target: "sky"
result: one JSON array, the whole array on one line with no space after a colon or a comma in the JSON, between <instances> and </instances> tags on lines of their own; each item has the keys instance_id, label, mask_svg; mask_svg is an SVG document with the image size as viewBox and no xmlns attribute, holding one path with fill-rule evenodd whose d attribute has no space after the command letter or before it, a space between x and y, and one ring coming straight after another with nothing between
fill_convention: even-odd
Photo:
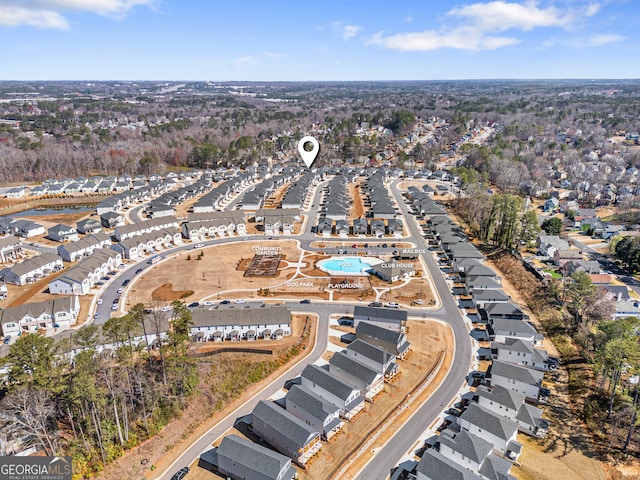
<instances>
[{"instance_id":1,"label":"sky","mask_svg":"<svg viewBox=\"0 0 640 480\"><path fill-rule=\"evenodd\" d=\"M0 80L196 80L219 81L321 81L591 78L640 78L640 0L369 0L365 1L217 0L0 0Z\"/></svg>"}]
</instances>

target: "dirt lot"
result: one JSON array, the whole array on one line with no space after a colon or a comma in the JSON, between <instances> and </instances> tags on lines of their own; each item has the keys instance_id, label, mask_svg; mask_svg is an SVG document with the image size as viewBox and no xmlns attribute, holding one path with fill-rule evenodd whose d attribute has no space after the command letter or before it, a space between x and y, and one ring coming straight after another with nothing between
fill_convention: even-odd
<instances>
[{"instance_id":1,"label":"dirt lot","mask_svg":"<svg viewBox=\"0 0 640 480\"><path fill-rule=\"evenodd\" d=\"M231 290L245 290L250 293L243 293L243 297L258 297L257 292L258 288L267 288L283 282L295 273L295 269L288 266L275 277L243 277L244 271L237 270L238 263L244 258L253 258L255 251L251 248L259 246L273 246L282 247L280 252L287 262L297 262L301 253L296 242L283 240L282 241L244 242L210 247L181 253L156 265L136 280L127 294L127 308L139 302L149 305L155 305L151 294L161 285L171 283L174 291L191 290L195 293L189 296L189 300L199 300L206 297L215 299L234 298L234 294L225 292ZM205 254L199 261L195 259L201 251Z\"/></svg>"},{"instance_id":2,"label":"dirt lot","mask_svg":"<svg viewBox=\"0 0 640 480\"><path fill-rule=\"evenodd\" d=\"M399 411L398 406L404 402L407 396L424 378L426 373L435 363L441 350L445 350L451 347L453 339L449 327L439 322L409 320L408 340L412 343L412 352L406 360L399 362L401 372L398 377L385 385L385 390L375 398L374 402L366 404L365 410L361 412L350 422L345 422L342 432L337 435L328 443L324 443L320 453L307 464L309 468L306 470L296 467L302 480L308 480L336 478L337 468L344 465L349 451L361 441L370 438L382 420L390 412ZM190 480L212 480L218 478L208 471L198 468L194 462L191 473L185 479ZM351 478L353 473L362 466L362 462L366 461L366 453L348 468L349 472L341 478ZM372 448L384 443L396 430L392 427L380 434ZM402 409L393 425L397 425L403 421L403 417L410 413L411 409ZM437 376L422 394L428 395L433 386L437 385ZM446 372L448 357L446 357L441 372ZM241 435L247 434L234 429L233 433Z\"/></svg>"}]
</instances>

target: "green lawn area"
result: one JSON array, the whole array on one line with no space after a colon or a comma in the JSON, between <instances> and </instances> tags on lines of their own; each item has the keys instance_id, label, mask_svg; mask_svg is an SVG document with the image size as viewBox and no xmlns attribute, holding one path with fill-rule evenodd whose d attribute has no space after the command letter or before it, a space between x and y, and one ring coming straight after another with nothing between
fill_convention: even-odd
<instances>
[{"instance_id":1,"label":"green lawn area","mask_svg":"<svg viewBox=\"0 0 640 480\"><path fill-rule=\"evenodd\" d=\"M558 279L562 278L562 275L556 271L554 270L542 270L546 273L550 274L553 279Z\"/></svg>"}]
</instances>

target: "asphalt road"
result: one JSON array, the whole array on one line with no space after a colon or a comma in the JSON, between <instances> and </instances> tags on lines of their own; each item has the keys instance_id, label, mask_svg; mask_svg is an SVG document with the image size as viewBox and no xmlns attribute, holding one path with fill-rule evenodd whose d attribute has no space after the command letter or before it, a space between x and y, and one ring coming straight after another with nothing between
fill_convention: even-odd
<instances>
[{"instance_id":1,"label":"asphalt road","mask_svg":"<svg viewBox=\"0 0 640 480\"><path fill-rule=\"evenodd\" d=\"M188 466L205 451L211 448L212 443L229 429L233 427L237 419L249 414L260 400L268 399L284 386L286 381L298 377L307 365L314 362L320 358L327 348L329 325L329 315L338 307L329 305L308 305L288 302L287 304L294 312L301 312L318 313L319 319L316 340L313 350L308 356L285 372L256 395L250 399L218 423L180 455L164 473L158 476L156 480L169 480L174 473L183 466Z\"/></svg>"},{"instance_id":2,"label":"asphalt road","mask_svg":"<svg viewBox=\"0 0 640 480\"><path fill-rule=\"evenodd\" d=\"M416 410L410 420L402 426L386 444L360 472L355 478L361 480L385 480L389 475L391 469L396 466L404 454L412 448L416 441L456 395L463 384L472 364L472 346L466 324L451 290L423 238L422 234L401 198L395 182L392 186L392 190L410 229L413 241L419 249L424 249L427 253L422 256L427 266L435 288L440 296L442 305L438 310L425 312L428 317L447 322L453 330L455 350L451 368L448 372L442 384L429 398L425 403Z\"/></svg>"},{"instance_id":3,"label":"asphalt road","mask_svg":"<svg viewBox=\"0 0 640 480\"><path fill-rule=\"evenodd\" d=\"M419 406L409 422L400 428L386 445L381 448L356 478L364 480L386 479L390 471L457 394L463 384L472 364L472 349L468 330L450 287L422 237L422 232L414 220L397 187L398 182L393 182L391 190L408 225L411 237L400 239L358 239L357 244L369 243L372 255L391 254L395 248L389 245L399 242L411 242L426 253L421 255L431 275L433 284L441 299L441 306L437 309L411 310L412 317L438 319L451 325L455 340L455 348L452 366L441 386L423 405ZM309 306L296 303L287 303L295 311L305 311L319 313L319 318L317 342L312 352L302 361L286 372L257 395L220 422L176 459L166 472L157 477L158 480L169 480L172 474L181 467L190 464L218 438L234 424L237 418L249 414L259 400L268 398L284 386L285 381L299 376L304 367L318 359L326 349L328 334L328 318L331 313L352 313L352 305L315 302ZM323 184L315 192L304 233L297 236L274 236L273 239L293 239L299 241L302 248L311 251L317 250L334 251L341 249L353 254L362 250L349 247L336 247L332 250L313 248L309 245L313 242L345 242L345 239L320 238L311 233L311 228L316 222ZM114 299L120 297L117 290L125 279L133 279L138 269L148 270L151 266L146 258L139 263L131 265L108 284L101 296L103 303L97 306L98 318L93 321L98 324L104 323L112 313L111 306ZM215 239L202 242L207 246L241 241L264 240L264 235ZM163 257L181 250L193 250L193 244L186 244L156 254ZM231 208L237 203L237 199L226 207ZM381 247L382 242L388 244L386 248Z\"/></svg>"}]
</instances>

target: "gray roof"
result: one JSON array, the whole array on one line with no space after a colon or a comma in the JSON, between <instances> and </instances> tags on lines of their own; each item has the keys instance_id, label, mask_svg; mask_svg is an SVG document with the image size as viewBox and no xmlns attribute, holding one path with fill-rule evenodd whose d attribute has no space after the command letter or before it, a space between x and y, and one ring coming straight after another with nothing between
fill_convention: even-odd
<instances>
[{"instance_id":1,"label":"gray roof","mask_svg":"<svg viewBox=\"0 0 640 480\"><path fill-rule=\"evenodd\" d=\"M497 404L516 411L525 402L525 395L519 392L507 389L498 385L496 385L490 388L485 386L479 386L476 392L479 397L487 398Z\"/></svg>"},{"instance_id":2,"label":"gray roof","mask_svg":"<svg viewBox=\"0 0 640 480\"><path fill-rule=\"evenodd\" d=\"M325 419L339 411L339 407L317 395L305 386L301 385L293 385L286 396L286 401L291 402L314 417L324 423Z\"/></svg>"},{"instance_id":3,"label":"gray roof","mask_svg":"<svg viewBox=\"0 0 640 480\"><path fill-rule=\"evenodd\" d=\"M531 369L526 367L495 360L494 360L490 367L491 376L499 376L520 381L521 382L532 385L541 385L544 374L544 372Z\"/></svg>"},{"instance_id":4,"label":"gray roof","mask_svg":"<svg viewBox=\"0 0 640 480\"><path fill-rule=\"evenodd\" d=\"M381 374L373 369L361 363L341 351L333 354L329 362L331 366L352 376L363 381L368 385L372 384Z\"/></svg>"},{"instance_id":5,"label":"gray roof","mask_svg":"<svg viewBox=\"0 0 640 480\"><path fill-rule=\"evenodd\" d=\"M277 324L290 324L291 320L291 315L288 307L283 305L269 305L263 304L257 305L248 303L244 304L218 305L214 307L197 308L192 310L192 318L194 326L250 325L265 324L270 325Z\"/></svg>"},{"instance_id":6,"label":"gray roof","mask_svg":"<svg viewBox=\"0 0 640 480\"><path fill-rule=\"evenodd\" d=\"M493 454L488 455L478 471L481 475L489 480L516 480L509 472L513 464L511 462L492 453Z\"/></svg>"},{"instance_id":7,"label":"gray roof","mask_svg":"<svg viewBox=\"0 0 640 480\"><path fill-rule=\"evenodd\" d=\"M501 415L482 407L475 403L471 403L459 418L466 421L491 434L505 441L511 438L518 428L517 423Z\"/></svg>"},{"instance_id":8,"label":"gray roof","mask_svg":"<svg viewBox=\"0 0 640 480\"><path fill-rule=\"evenodd\" d=\"M354 390L359 390L357 387L342 380L337 378L326 370L316 365L307 365L300 376L314 383L319 387L333 394L342 400L346 401L352 394Z\"/></svg>"},{"instance_id":9,"label":"gray roof","mask_svg":"<svg viewBox=\"0 0 640 480\"><path fill-rule=\"evenodd\" d=\"M523 339L508 337L510 338L506 338L504 343L492 342L491 348L501 350L501 349L518 352L533 354L534 350L533 342L522 340Z\"/></svg>"},{"instance_id":10,"label":"gray roof","mask_svg":"<svg viewBox=\"0 0 640 480\"><path fill-rule=\"evenodd\" d=\"M49 313L52 317L56 314L62 312L70 312L74 296L66 296L40 302L24 304L19 306L12 307L8 307L0 311L0 323L5 324L11 322L18 322L26 316L33 317L37 317L44 313Z\"/></svg>"},{"instance_id":11,"label":"gray roof","mask_svg":"<svg viewBox=\"0 0 640 480\"><path fill-rule=\"evenodd\" d=\"M290 458L263 446L250 441L233 434L224 437L217 450L218 457L225 457L253 472L259 473L267 477L275 480L279 479L283 470L293 469ZM284 478L291 478L293 471L291 476L286 475Z\"/></svg>"},{"instance_id":12,"label":"gray roof","mask_svg":"<svg viewBox=\"0 0 640 480\"><path fill-rule=\"evenodd\" d=\"M399 338L404 336L405 334L395 331L367 322L359 322L356 328L356 337L367 341L367 336L376 337L382 341L396 345L399 343Z\"/></svg>"},{"instance_id":13,"label":"gray roof","mask_svg":"<svg viewBox=\"0 0 640 480\"><path fill-rule=\"evenodd\" d=\"M495 289L481 289L479 290L474 290L473 294L473 298L477 301L494 301L492 302L501 301L508 301L510 298L506 293L501 290Z\"/></svg>"},{"instance_id":14,"label":"gray roof","mask_svg":"<svg viewBox=\"0 0 640 480\"><path fill-rule=\"evenodd\" d=\"M496 277L496 272L492 269L484 265L475 265L466 270L465 273L468 276L485 276Z\"/></svg>"},{"instance_id":15,"label":"gray roof","mask_svg":"<svg viewBox=\"0 0 640 480\"><path fill-rule=\"evenodd\" d=\"M289 439L301 449L321 433L319 432L292 414L271 401L260 400L252 412L252 417L261 419L263 422L279 432Z\"/></svg>"},{"instance_id":16,"label":"gray roof","mask_svg":"<svg viewBox=\"0 0 640 480\"><path fill-rule=\"evenodd\" d=\"M347 349L372 360L382 365L394 360L395 356L383 349L358 338L348 345Z\"/></svg>"},{"instance_id":17,"label":"gray roof","mask_svg":"<svg viewBox=\"0 0 640 480\"><path fill-rule=\"evenodd\" d=\"M500 289L500 282L493 277L487 276L467 276L466 281L467 286L472 288L476 288L483 287L487 288Z\"/></svg>"},{"instance_id":18,"label":"gray roof","mask_svg":"<svg viewBox=\"0 0 640 480\"><path fill-rule=\"evenodd\" d=\"M43 253L43 254L35 256L29 259L23 261L15 265L9 269L16 275L19 276L29 273L47 265L55 262L62 259L56 254L52 253Z\"/></svg>"},{"instance_id":19,"label":"gray roof","mask_svg":"<svg viewBox=\"0 0 640 480\"><path fill-rule=\"evenodd\" d=\"M354 318L358 317L361 318L382 318L400 322L402 321L406 321L408 316L408 311L397 309L381 308L362 306L354 306Z\"/></svg>"},{"instance_id":20,"label":"gray roof","mask_svg":"<svg viewBox=\"0 0 640 480\"><path fill-rule=\"evenodd\" d=\"M524 315L523 311L516 305L511 303L488 303L484 305L485 312L490 316L501 315L499 316L510 315Z\"/></svg>"},{"instance_id":21,"label":"gray roof","mask_svg":"<svg viewBox=\"0 0 640 480\"><path fill-rule=\"evenodd\" d=\"M496 318L497 319L492 319L492 323L493 331L497 333L504 333L506 332L510 334L535 334L537 333L534 327L526 321L520 320Z\"/></svg>"},{"instance_id":22,"label":"gray roof","mask_svg":"<svg viewBox=\"0 0 640 480\"><path fill-rule=\"evenodd\" d=\"M480 465L494 447L492 443L469 432L463 429L458 433L446 428L440 435L439 440L441 445L446 445L454 451Z\"/></svg>"},{"instance_id":23,"label":"gray roof","mask_svg":"<svg viewBox=\"0 0 640 480\"><path fill-rule=\"evenodd\" d=\"M443 455L433 449L428 449L422 457L416 468L416 472L425 476L419 479L425 478L429 480L485 480L481 476L443 456Z\"/></svg>"},{"instance_id":24,"label":"gray roof","mask_svg":"<svg viewBox=\"0 0 640 480\"><path fill-rule=\"evenodd\" d=\"M528 425L537 426L542 418L543 410L537 407L528 404L523 402L523 403L518 410L516 417L516 419L524 424Z\"/></svg>"}]
</instances>

